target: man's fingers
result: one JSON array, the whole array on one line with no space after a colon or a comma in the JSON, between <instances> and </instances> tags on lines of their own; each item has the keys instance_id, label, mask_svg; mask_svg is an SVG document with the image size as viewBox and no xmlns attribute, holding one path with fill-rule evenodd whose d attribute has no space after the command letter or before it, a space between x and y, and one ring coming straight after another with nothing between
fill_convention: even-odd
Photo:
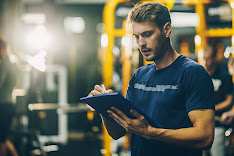
<instances>
[{"instance_id":1,"label":"man's fingers","mask_svg":"<svg viewBox=\"0 0 234 156\"><path fill-rule=\"evenodd\" d=\"M110 110L106 111L109 113L110 117L111 117L120 125L126 129L124 130L127 130L126 127L125 123L126 125L126 123L122 118L112 111Z\"/></svg>"},{"instance_id":2,"label":"man's fingers","mask_svg":"<svg viewBox=\"0 0 234 156\"><path fill-rule=\"evenodd\" d=\"M101 93L105 90L99 85L95 85L94 88L94 90L96 90L100 92Z\"/></svg>"},{"instance_id":3,"label":"man's fingers","mask_svg":"<svg viewBox=\"0 0 234 156\"><path fill-rule=\"evenodd\" d=\"M92 90L88 96L99 95L102 93L96 90Z\"/></svg>"},{"instance_id":4,"label":"man's fingers","mask_svg":"<svg viewBox=\"0 0 234 156\"><path fill-rule=\"evenodd\" d=\"M123 119L115 113L113 111L109 110L107 110L107 111L111 117L115 119L115 118L119 120L117 121L122 121Z\"/></svg>"},{"instance_id":5,"label":"man's fingers","mask_svg":"<svg viewBox=\"0 0 234 156\"><path fill-rule=\"evenodd\" d=\"M98 95L108 93L112 93L114 92L110 89L109 88L106 92L100 85L95 85L94 88L95 89L91 91L88 96Z\"/></svg>"},{"instance_id":6,"label":"man's fingers","mask_svg":"<svg viewBox=\"0 0 234 156\"><path fill-rule=\"evenodd\" d=\"M126 121L129 119L123 112L118 109L114 107L111 107L111 109L115 111L118 115Z\"/></svg>"},{"instance_id":7,"label":"man's fingers","mask_svg":"<svg viewBox=\"0 0 234 156\"><path fill-rule=\"evenodd\" d=\"M103 88L99 85L95 85L94 90L96 90L100 92L102 94L113 93L113 89L112 91L111 89L105 90L105 88Z\"/></svg>"},{"instance_id":8,"label":"man's fingers","mask_svg":"<svg viewBox=\"0 0 234 156\"><path fill-rule=\"evenodd\" d=\"M109 89L105 92L107 93L110 94L108 93L113 93L113 90Z\"/></svg>"},{"instance_id":9,"label":"man's fingers","mask_svg":"<svg viewBox=\"0 0 234 156\"><path fill-rule=\"evenodd\" d=\"M141 119L145 117L143 116L135 110L131 109L130 112L130 113L138 119Z\"/></svg>"}]
</instances>

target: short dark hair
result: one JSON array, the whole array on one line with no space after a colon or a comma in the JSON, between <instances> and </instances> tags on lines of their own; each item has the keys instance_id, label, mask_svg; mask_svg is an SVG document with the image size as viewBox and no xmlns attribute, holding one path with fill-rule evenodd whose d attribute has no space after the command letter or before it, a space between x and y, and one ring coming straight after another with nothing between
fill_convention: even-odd
<instances>
[{"instance_id":1,"label":"short dark hair","mask_svg":"<svg viewBox=\"0 0 234 156\"><path fill-rule=\"evenodd\" d=\"M159 29L162 30L164 25L168 22L171 23L171 20L169 11L167 7L162 4L155 2L148 2L144 3L135 5L129 13L128 16L128 22L136 22L140 23L148 21L150 21L154 22Z\"/></svg>"}]
</instances>

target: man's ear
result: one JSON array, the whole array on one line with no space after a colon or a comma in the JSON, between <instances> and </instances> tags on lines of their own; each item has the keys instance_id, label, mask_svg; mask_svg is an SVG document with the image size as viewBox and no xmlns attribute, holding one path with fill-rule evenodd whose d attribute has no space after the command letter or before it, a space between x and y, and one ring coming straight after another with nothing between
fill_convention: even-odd
<instances>
[{"instance_id":1,"label":"man's ear","mask_svg":"<svg viewBox=\"0 0 234 156\"><path fill-rule=\"evenodd\" d=\"M164 25L163 29L165 34L168 39L170 35L172 30L172 27L170 22L168 22Z\"/></svg>"}]
</instances>

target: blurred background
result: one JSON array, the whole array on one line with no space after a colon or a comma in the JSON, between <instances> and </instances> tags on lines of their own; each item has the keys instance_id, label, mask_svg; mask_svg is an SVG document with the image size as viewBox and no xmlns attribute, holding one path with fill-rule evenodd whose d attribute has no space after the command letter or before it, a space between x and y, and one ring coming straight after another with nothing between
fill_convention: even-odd
<instances>
[{"instance_id":1,"label":"blurred background","mask_svg":"<svg viewBox=\"0 0 234 156\"><path fill-rule=\"evenodd\" d=\"M37 155L60 156L99 156L104 155L108 156L129 155L129 137L115 141L111 140L102 126L101 120L98 114L89 110L79 99L87 95L93 88L95 84L105 84L106 88L110 88L125 95L131 75L139 67L147 63L143 59L131 34L131 30L126 23L126 17L133 4L144 2L139 0L0 0L0 34L5 36L11 45L12 56L20 69L17 79L17 84L13 92L13 97L17 110L12 127L12 139L20 155L25 156ZM209 43L215 44L218 51L218 58L226 67L227 59L232 53L234 29L233 16L234 0L151 0L163 3L168 6L171 12L173 31L171 37L174 48L179 53L199 62L199 52ZM227 151L232 154L232 148L231 136L227 135Z\"/></svg>"}]
</instances>

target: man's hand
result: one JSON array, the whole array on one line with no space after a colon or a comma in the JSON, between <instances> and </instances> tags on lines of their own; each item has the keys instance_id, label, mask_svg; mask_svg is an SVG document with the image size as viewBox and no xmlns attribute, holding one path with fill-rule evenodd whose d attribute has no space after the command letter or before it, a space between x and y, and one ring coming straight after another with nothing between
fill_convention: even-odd
<instances>
[{"instance_id":1,"label":"man's hand","mask_svg":"<svg viewBox=\"0 0 234 156\"><path fill-rule=\"evenodd\" d=\"M105 91L100 85L95 85L93 90L90 92L88 96L98 95L103 94L113 93L113 90L109 89Z\"/></svg>"},{"instance_id":2,"label":"man's hand","mask_svg":"<svg viewBox=\"0 0 234 156\"><path fill-rule=\"evenodd\" d=\"M151 127L148 122L146 118L140 114L135 110L131 110L130 112L134 117L135 115L136 119L132 119L126 116L123 112L118 109L114 107L110 108L114 111L108 110L109 115L119 124L123 127L124 127L127 132L134 133L142 136L146 138L147 138L147 133L149 128L151 128Z\"/></svg>"},{"instance_id":3,"label":"man's hand","mask_svg":"<svg viewBox=\"0 0 234 156\"><path fill-rule=\"evenodd\" d=\"M112 93L114 92L110 89L106 90L104 89L99 85L95 85L93 90L88 94L88 98L90 96L104 94ZM87 106L90 110L95 111L91 106L87 105Z\"/></svg>"},{"instance_id":4,"label":"man's hand","mask_svg":"<svg viewBox=\"0 0 234 156\"><path fill-rule=\"evenodd\" d=\"M111 137L116 140L125 135L127 133L119 129L119 127L118 127L110 122L110 121L105 118L100 114L101 117L106 129L107 129L108 132ZM91 96L103 94L113 93L113 90L110 89L106 90L99 85L95 85L94 89L90 92L88 96Z\"/></svg>"},{"instance_id":5,"label":"man's hand","mask_svg":"<svg viewBox=\"0 0 234 156\"><path fill-rule=\"evenodd\" d=\"M234 112L230 111L226 112L224 112L221 117L220 123L226 125L230 125L234 120Z\"/></svg>"},{"instance_id":6,"label":"man's hand","mask_svg":"<svg viewBox=\"0 0 234 156\"><path fill-rule=\"evenodd\" d=\"M212 145L214 134L214 116L215 112L211 109L199 109L191 111L188 113L190 119L193 124L193 127L184 128L176 129L170 129L156 128L151 126L148 122L145 117L141 115L137 112L131 109L131 114L137 118L135 119L131 119L127 117L124 113L116 108L111 108L108 112L112 118L124 128L128 132L134 133L143 137L147 139L153 139L168 143L175 144L179 146L191 148L202 149L209 149Z\"/></svg>"}]
</instances>

